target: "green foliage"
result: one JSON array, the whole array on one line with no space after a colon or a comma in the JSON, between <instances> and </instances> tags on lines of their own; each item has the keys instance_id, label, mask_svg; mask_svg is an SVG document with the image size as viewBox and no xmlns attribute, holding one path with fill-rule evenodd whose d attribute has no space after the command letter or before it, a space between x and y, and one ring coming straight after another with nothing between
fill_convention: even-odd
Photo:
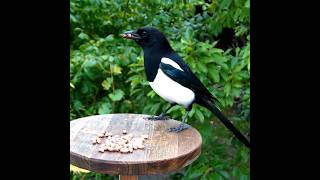
<instances>
[{"instance_id":1,"label":"green foliage","mask_svg":"<svg viewBox=\"0 0 320 180\"><path fill-rule=\"evenodd\" d=\"M142 0L111 1L101 0L71 0L70 19L71 26L70 37L71 48L70 61L70 119L97 114L118 113L133 113L158 114L169 105L154 93L147 83L144 71L142 50L134 42L120 38L119 34L127 30L133 30L146 25L157 27L166 35L173 47L189 65L193 71L206 86L221 102L221 108L241 131L248 135L249 131L250 95L250 21L249 17L250 5L250 0L214 0L210 1L190 0L178 1ZM177 173L171 177L174 179L249 179L249 151L239 143L213 115L210 111L195 104L186 121L199 130L203 138L203 147L201 157L181 173ZM223 40L219 36L225 27L234 30L235 35L233 39L243 41L243 45L236 43L229 44L227 49L221 49L219 45ZM169 111L172 118L181 119L185 111L182 107L176 106ZM112 177L90 173L87 177ZM82 175L71 173L71 177L76 179ZM213 122L213 126L208 122Z\"/></svg>"},{"instance_id":2,"label":"green foliage","mask_svg":"<svg viewBox=\"0 0 320 180\"><path fill-rule=\"evenodd\" d=\"M88 179L92 180L90 179L99 180L117 180L120 179L115 176L111 176L103 174L95 173L92 172L88 173L84 173L70 172L70 180L83 180Z\"/></svg>"}]
</instances>

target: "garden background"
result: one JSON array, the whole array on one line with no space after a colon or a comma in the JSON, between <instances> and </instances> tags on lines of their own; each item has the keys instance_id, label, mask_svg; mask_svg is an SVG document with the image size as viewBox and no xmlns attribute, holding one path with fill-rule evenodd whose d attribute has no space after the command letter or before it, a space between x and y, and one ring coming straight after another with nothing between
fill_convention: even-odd
<instances>
[{"instance_id":1,"label":"garden background","mask_svg":"<svg viewBox=\"0 0 320 180\"><path fill-rule=\"evenodd\" d=\"M207 0L203 1L195 0L174 1L146 0L117 0L113 1L101 0L71 0L70 5L70 113L70 120L96 114L121 113L158 114L169 105L154 93L148 84L144 73L142 49L135 42L122 39L119 35L128 30L134 30L143 26L154 26L164 33L173 47L190 66L193 71L213 94L219 98L222 110L245 135L250 137L250 0ZM245 180L250 178L250 151L235 138L211 112L199 106L195 105L189 115L187 123L198 129L203 139L202 154L196 161L182 170L171 175L171 179L208 179L212 180L233 179ZM117 179L117 177L88 172L72 167L70 171L70 179ZM176 106L169 113L172 118L180 120L185 112L184 108Z\"/></svg>"}]
</instances>

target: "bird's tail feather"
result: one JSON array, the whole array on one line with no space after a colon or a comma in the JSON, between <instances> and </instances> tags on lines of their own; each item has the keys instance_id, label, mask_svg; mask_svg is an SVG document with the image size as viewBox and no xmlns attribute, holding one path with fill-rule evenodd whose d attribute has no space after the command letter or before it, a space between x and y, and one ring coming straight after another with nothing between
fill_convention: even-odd
<instances>
[{"instance_id":1,"label":"bird's tail feather","mask_svg":"<svg viewBox=\"0 0 320 180\"><path fill-rule=\"evenodd\" d=\"M250 143L246 137L228 120L216 106L211 100L203 100L203 105L208 109L214 113L217 118L235 135L238 140L239 140L249 148L250 148Z\"/></svg>"}]
</instances>

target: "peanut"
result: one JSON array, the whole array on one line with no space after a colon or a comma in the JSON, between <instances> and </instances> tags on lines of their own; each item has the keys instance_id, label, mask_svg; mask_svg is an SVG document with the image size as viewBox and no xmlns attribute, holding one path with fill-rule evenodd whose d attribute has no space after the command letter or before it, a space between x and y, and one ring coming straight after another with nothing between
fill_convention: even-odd
<instances>
[{"instance_id":1,"label":"peanut","mask_svg":"<svg viewBox=\"0 0 320 180\"><path fill-rule=\"evenodd\" d=\"M135 143L133 143L132 146L134 150L138 149L137 144Z\"/></svg>"},{"instance_id":2,"label":"peanut","mask_svg":"<svg viewBox=\"0 0 320 180\"><path fill-rule=\"evenodd\" d=\"M119 151L122 153L128 153L128 152L132 153L134 150L139 149L143 149L145 148L144 141L150 137L146 134L144 134L139 137L134 137L132 133L128 134L127 130L123 129L122 132L125 135L119 136L121 135L116 135L112 136L112 133L105 131L103 131L97 135L98 136L91 140L93 144L100 144L102 145L98 148L98 151L102 153L105 151ZM104 137L106 138L105 143L101 144L102 140Z\"/></svg>"},{"instance_id":3,"label":"peanut","mask_svg":"<svg viewBox=\"0 0 320 180\"><path fill-rule=\"evenodd\" d=\"M141 136L143 137L141 138L148 139L148 135L146 134Z\"/></svg>"},{"instance_id":4,"label":"peanut","mask_svg":"<svg viewBox=\"0 0 320 180\"><path fill-rule=\"evenodd\" d=\"M129 147L129 152L133 153L131 152L133 152L133 148L131 147Z\"/></svg>"},{"instance_id":5,"label":"peanut","mask_svg":"<svg viewBox=\"0 0 320 180\"><path fill-rule=\"evenodd\" d=\"M104 133L99 133L98 136L100 138L104 137Z\"/></svg>"},{"instance_id":6,"label":"peanut","mask_svg":"<svg viewBox=\"0 0 320 180\"><path fill-rule=\"evenodd\" d=\"M113 148L109 146L110 147L107 147L108 152L109 151L113 151L115 149Z\"/></svg>"},{"instance_id":7,"label":"peanut","mask_svg":"<svg viewBox=\"0 0 320 180\"><path fill-rule=\"evenodd\" d=\"M121 147L120 152L125 153L129 152L129 149L124 147L125 148L122 148Z\"/></svg>"},{"instance_id":8,"label":"peanut","mask_svg":"<svg viewBox=\"0 0 320 180\"><path fill-rule=\"evenodd\" d=\"M99 147L101 148L97 149L99 150L99 152L103 153L104 152L104 148Z\"/></svg>"},{"instance_id":9,"label":"peanut","mask_svg":"<svg viewBox=\"0 0 320 180\"><path fill-rule=\"evenodd\" d=\"M144 149L145 146L143 144L139 144L136 146L140 149Z\"/></svg>"}]
</instances>

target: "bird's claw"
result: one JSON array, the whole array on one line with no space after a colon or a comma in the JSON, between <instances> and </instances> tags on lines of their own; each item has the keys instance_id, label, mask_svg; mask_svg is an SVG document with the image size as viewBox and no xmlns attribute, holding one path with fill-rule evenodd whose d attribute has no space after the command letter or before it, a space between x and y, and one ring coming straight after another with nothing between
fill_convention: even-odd
<instances>
[{"instance_id":1,"label":"bird's claw","mask_svg":"<svg viewBox=\"0 0 320 180\"><path fill-rule=\"evenodd\" d=\"M148 120L158 121L156 120L166 120L171 119L169 117L165 116L152 116L145 118Z\"/></svg>"},{"instance_id":2,"label":"bird's claw","mask_svg":"<svg viewBox=\"0 0 320 180\"><path fill-rule=\"evenodd\" d=\"M168 131L171 132L176 132L177 133L189 128L190 126L186 124L182 125L184 126L180 125L177 127L169 128Z\"/></svg>"}]
</instances>

